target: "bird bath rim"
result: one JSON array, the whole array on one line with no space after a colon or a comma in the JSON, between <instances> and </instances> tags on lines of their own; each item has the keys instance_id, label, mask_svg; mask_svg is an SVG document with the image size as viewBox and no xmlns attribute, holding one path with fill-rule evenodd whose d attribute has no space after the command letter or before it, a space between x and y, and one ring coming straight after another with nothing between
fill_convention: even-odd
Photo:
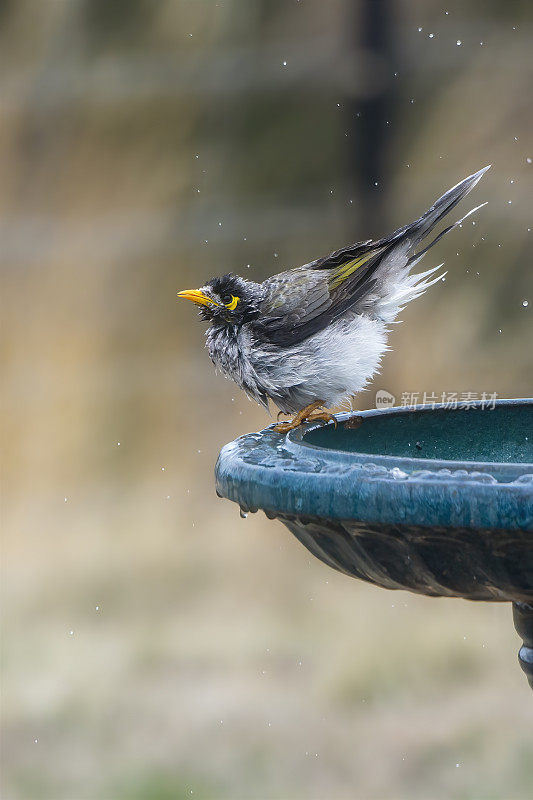
<instances>
[{"instance_id":1,"label":"bird bath rim","mask_svg":"<svg viewBox=\"0 0 533 800\"><path fill-rule=\"evenodd\" d=\"M533 530L533 463L420 458L383 453L347 452L317 445L305 440L321 430L334 436L333 423L322 426L312 423L284 435L277 433L270 427L258 433L247 434L222 448L216 467L217 490L220 495L236 502L246 511L262 509L269 514L294 514L333 519L349 519L373 523L508 530ZM395 424L411 413L424 423L426 415L441 414L443 408L421 405L359 412L363 420L390 419ZM449 410L453 415L478 413L478 418L469 417L474 426L482 415L515 408L528 418L533 415L533 399L496 400L494 410L473 403L467 411L458 408ZM337 415L339 428L354 415L346 413Z\"/></svg>"},{"instance_id":2,"label":"bird bath rim","mask_svg":"<svg viewBox=\"0 0 533 800\"><path fill-rule=\"evenodd\" d=\"M433 472L444 469L453 470L466 470L470 472L483 472L493 475L499 483L507 483L524 475L524 468L529 466L533 469L533 464L526 461L507 462L483 460L468 460L441 458L431 458L424 456L401 456L389 454L369 453L362 451L351 451L339 448L330 448L308 440L308 435L316 431L335 428L335 422L330 422L325 425L320 423L309 423L293 430L285 435L285 446L293 452L297 453L299 448L307 448L311 451L327 452L327 459L347 461L358 463L373 463L387 467L403 467L405 472L413 471L413 466L417 466L419 470L425 469ZM361 412L346 412L335 414L337 425L345 424L351 417L360 416L364 419L407 416L415 412L425 414L437 412L451 412L471 410L493 411L492 406L480 410L480 403L469 403L468 408L451 409L445 404L439 404L392 407L385 409L372 409ZM533 406L533 398L522 398L518 399L502 399L495 401L495 408Z\"/></svg>"}]
</instances>

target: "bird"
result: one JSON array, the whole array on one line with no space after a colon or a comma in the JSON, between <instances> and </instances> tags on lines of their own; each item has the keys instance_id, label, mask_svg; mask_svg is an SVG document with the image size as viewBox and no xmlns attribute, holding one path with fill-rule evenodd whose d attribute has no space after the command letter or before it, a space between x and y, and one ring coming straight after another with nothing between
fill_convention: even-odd
<instances>
[{"instance_id":1,"label":"bird","mask_svg":"<svg viewBox=\"0 0 533 800\"><path fill-rule=\"evenodd\" d=\"M488 169L488 165L458 183L442 195L422 216L381 239L356 242L309 263L274 275L261 282L255 282L232 273L213 278L199 289L179 291L177 296L197 304L201 319L209 323L206 333L206 347L214 365L268 411L270 400L279 408L278 423L272 427L278 433L291 431L305 422L337 421L329 410L353 399L379 371L384 354L390 349L387 343L391 325L407 303L419 297L431 286L442 280L441 264L420 273L411 271L440 239L487 203L482 203L442 231L426 245L424 241L435 227L475 186ZM291 420L279 422L279 414L294 415Z\"/></svg>"}]
</instances>

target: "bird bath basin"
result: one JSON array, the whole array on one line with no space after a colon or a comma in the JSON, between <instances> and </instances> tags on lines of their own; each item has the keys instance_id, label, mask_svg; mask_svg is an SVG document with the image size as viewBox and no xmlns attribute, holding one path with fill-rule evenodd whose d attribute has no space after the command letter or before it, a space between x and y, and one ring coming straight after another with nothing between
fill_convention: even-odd
<instances>
[{"instance_id":1,"label":"bird bath basin","mask_svg":"<svg viewBox=\"0 0 533 800\"><path fill-rule=\"evenodd\" d=\"M222 449L216 467L217 493L239 504L243 512L263 510L269 518L279 518L308 550L326 564L346 574L388 589L403 589L427 595L513 603L514 624L524 642L518 659L533 689L533 400L499 400L489 408L478 404L452 409L441 406L419 406L360 412L363 422L354 427L352 414L337 414L338 425L307 424L285 435L269 429L241 437Z\"/></svg>"}]
</instances>

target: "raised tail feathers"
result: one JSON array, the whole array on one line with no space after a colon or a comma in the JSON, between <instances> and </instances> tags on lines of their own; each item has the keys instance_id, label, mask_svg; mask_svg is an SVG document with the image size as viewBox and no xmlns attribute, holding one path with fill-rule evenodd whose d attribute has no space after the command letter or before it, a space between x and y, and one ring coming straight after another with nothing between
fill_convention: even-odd
<instances>
[{"instance_id":1,"label":"raised tail feathers","mask_svg":"<svg viewBox=\"0 0 533 800\"><path fill-rule=\"evenodd\" d=\"M442 279L446 273L441 273L428 280L426 279L439 270L442 264L423 273L414 274L410 271L441 238L486 204L482 203L469 211L461 218L441 231L428 245L417 251L416 248L445 216L473 189L490 166L490 164L460 182L445 193L419 219L396 232L390 239L395 242L384 262L381 272L381 290L375 304L375 311L380 318L391 323L407 303L423 294L429 287Z\"/></svg>"},{"instance_id":2,"label":"raised tail feathers","mask_svg":"<svg viewBox=\"0 0 533 800\"><path fill-rule=\"evenodd\" d=\"M490 169L491 165L488 165L461 181L442 195L419 219L407 227L410 234L415 236L417 242L419 242L428 235L441 219L451 211L477 184L483 175ZM470 213L478 209L473 209ZM450 226L449 230L455 226ZM459 224L462 220L456 223Z\"/></svg>"}]
</instances>

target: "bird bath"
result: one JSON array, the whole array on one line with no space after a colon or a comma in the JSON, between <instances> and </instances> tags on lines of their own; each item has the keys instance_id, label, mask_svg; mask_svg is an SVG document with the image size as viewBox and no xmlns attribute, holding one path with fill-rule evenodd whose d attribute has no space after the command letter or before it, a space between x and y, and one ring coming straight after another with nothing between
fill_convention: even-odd
<instances>
[{"instance_id":1,"label":"bird bath","mask_svg":"<svg viewBox=\"0 0 533 800\"><path fill-rule=\"evenodd\" d=\"M533 400L499 400L489 408L478 404L452 409L437 405L373 410L359 413L363 422L354 426L354 414L338 414L338 426L307 424L287 434L276 433L271 427L239 438L222 449L216 467L217 494L239 504L243 512L263 510L268 517L280 519L309 551L333 569L389 589L403 589L427 595L512 603L515 626L524 643L519 652L519 661L533 689Z\"/></svg>"}]
</instances>

